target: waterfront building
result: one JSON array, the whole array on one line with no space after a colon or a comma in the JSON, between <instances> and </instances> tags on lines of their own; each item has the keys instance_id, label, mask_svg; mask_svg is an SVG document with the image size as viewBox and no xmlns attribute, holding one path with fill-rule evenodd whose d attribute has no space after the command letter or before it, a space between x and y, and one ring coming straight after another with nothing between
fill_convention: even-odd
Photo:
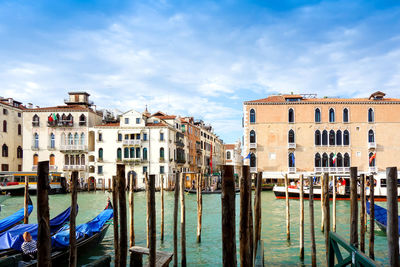
<instances>
[{"instance_id":1,"label":"waterfront building","mask_svg":"<svg viewBox=\"0 0 400 267\"><path fill-rule=\"evenodd\" d=\"M0 172L11 172L22 171L23 151L22 143L23 139L23 126L22 128L23 120L22 115L25 108L22 103L15 100L11 98L6 98L0 97L0 141L1 153L0 157L1 161Z\"/></svg>"},{"instance_id":2,"label":"waterfront building","mask_svg":"<svg viewBox=\"0 0 400 267\"><path fill-rule=\"evenodd\" d=\"M400 99L386 97L384 93L378 91L365 98L318 98L313 94L303 95L272 95L266 98L244 102L243 110L244 142L245 155L250 155L244 162L250 165L251 173L263 172L263 178L282 178L286 172L297 178L300 173L307 174L314 174L329 173L333 175L349 175L349 166L356 166L361 173L384 175L386 167L398 165L398 148L400 144L399 132L400 128Z\"/></svg>"},{"instance_id":3,"label":"waterfront building","mask_svg":"<svg viewBox=\"0 0 400 267\"><path fill-rule=\"evenodd\" d=\"M242 152L241 143L239 139L238 141L233 144L224 144L225 156L225 165L229 165L234 166L234 172L235 176L240 177L242 172L243 159Z\"/></svg>"},{"instance_id":4,"label":"waterfront building","mask_svg":"<svg viewBox=\"0 0 400 267\"><path fill-rule=\"evenodd\" d=\"M83 182L88 179L87 169L88 155L88 148L95 145L89 142L89 127L100 124L102 120L102 115L96 112L93 108L93 102L89 101L89 94L85 92L69 92L69 99L65 99L65 105L49 107L29 107L23 111L23 150L24 154L23 163L23 172L36 172L37 168L38 162L48 160L50 173L55 172L61 172L66 178L70 178L71 171L79 171L79 177Z\"/></svg>"}]
</instances>

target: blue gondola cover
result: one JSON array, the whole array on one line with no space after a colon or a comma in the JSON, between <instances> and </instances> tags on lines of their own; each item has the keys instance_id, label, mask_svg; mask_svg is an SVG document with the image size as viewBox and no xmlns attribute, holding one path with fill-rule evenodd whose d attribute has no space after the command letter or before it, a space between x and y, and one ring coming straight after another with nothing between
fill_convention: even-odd
<instances>
[{"instance_id":1,"label":"blue gondola cover","mask_svg":"<svg viewBox=\"0 0 400 267\"><path fill-rule=\"evenodd\" d=\"M13 214L1 220L0 221L0 231L2 231L14 225L24 219L24 208L22 208ZM32 213L33 207L32 205L28 205L28 214Z\"/></svg>"},{"instance_id":2,"label":"blue gondola cover","mask_svg":"<svg viewBox=\"0 0 400 267\"><path fill-rule=\"evenodd\" d=\"M386 229L387 227L387 209L384 208L375 204L374 205L374 213L375 219L380 225ZM367 209L367 213L370 214L370 203L368 200L366 204ZM400 215L399 217L399 235L400 233Z\"/></svg>"}]
</instances>

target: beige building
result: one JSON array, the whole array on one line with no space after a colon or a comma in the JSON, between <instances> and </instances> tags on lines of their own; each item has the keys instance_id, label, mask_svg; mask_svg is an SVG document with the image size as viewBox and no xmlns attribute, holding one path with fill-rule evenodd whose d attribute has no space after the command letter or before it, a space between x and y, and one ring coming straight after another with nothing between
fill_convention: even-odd
<instances>
[{"instance_id":1,"label":"beige building","mask_svg":"<svg viewBox=\"0 0 400 267\"><path fill-rule=\"evenodd\" d=\"M266 98L244 102L244 149L245 155L250 155L250 159L245 159L245 164L250 164L251 172L263 172L263 178L281 178L286 173L292 173L298 175L299 173L312 174L327 172L334 174L348 174L350 166L357 166L360 172L384 174L386 167L399 165L398 153L400 148L400 99L388 98L381 92L375 92L370 97L349 99L341 98L318 98L314 95L273 95Z\"/></svg>"},{"instance_id":2,"label":"beige building","mask_svg":"<svg viewBox=\"0 0 400 267\"><path fill-rule=\"evenodd\" d=\"M20 102L16 101L11 98L4 98L0 97L0 145L1 149L0 162L0 172L11 172L22 171L23 150L22 146L23 132L22 126L23 122L22 115L24 108Z\"/></svg>"},{"instance_id":3,"label":"beige building","mask_svg":"<svg viewBox=\"0 0 400 267\"><path fill-rule=\"evenodd\" d=\"M234 173L235 175L240 177L242 168L243 158L242 154L241 143L239 139L236 143L232 144L224 144L225 155L225 165L230 165L234 166Z\"/></svg>"}]
</instances>

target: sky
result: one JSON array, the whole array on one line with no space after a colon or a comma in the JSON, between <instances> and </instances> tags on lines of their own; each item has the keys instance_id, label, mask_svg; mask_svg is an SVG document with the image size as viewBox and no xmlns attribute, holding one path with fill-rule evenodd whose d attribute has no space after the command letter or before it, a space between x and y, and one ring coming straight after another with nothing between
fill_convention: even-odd
<instances>
[{"instance_id":1,"label":"sky","mask_svg":"<svg viewBox=\"0 0 400 267\"><path fill-rule=\"evenodd\" d=\"M13 98L20 101L40 106L62 105L68 91L88 91L98 108L116 108L122 111L133 109L142 112L147 104L150 112L163 111L169 114L195 117L213 125L215 132L228 144L241 138L243 131L241 121L243 110L243 101L264 98L271 94L284 93L315 93L319 96L350 97L367 97L374 91L381 90L391 97L400 97L400 5L398 1L286 1L280 0L258 1L168 1L164 0L140 1L82 1L2 0L0 6L0 96Z\"/></svg>"}]
</instances>

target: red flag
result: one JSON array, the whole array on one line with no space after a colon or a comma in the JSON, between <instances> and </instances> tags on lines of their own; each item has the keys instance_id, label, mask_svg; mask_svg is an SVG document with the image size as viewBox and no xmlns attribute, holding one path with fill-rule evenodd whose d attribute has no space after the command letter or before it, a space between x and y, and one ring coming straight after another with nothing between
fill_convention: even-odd
<instances>
[{"instance_id":1,"label":"red flag","mask_svg":"<svg viewBox=\"0 0 400 267\"><path fill-rule=\"evenodd\" d=\"M372 154L369 160L370 165L372 162L376 157L376 153L377 152L373 153L373 156Z\"/></svg>"}]
</instances>

